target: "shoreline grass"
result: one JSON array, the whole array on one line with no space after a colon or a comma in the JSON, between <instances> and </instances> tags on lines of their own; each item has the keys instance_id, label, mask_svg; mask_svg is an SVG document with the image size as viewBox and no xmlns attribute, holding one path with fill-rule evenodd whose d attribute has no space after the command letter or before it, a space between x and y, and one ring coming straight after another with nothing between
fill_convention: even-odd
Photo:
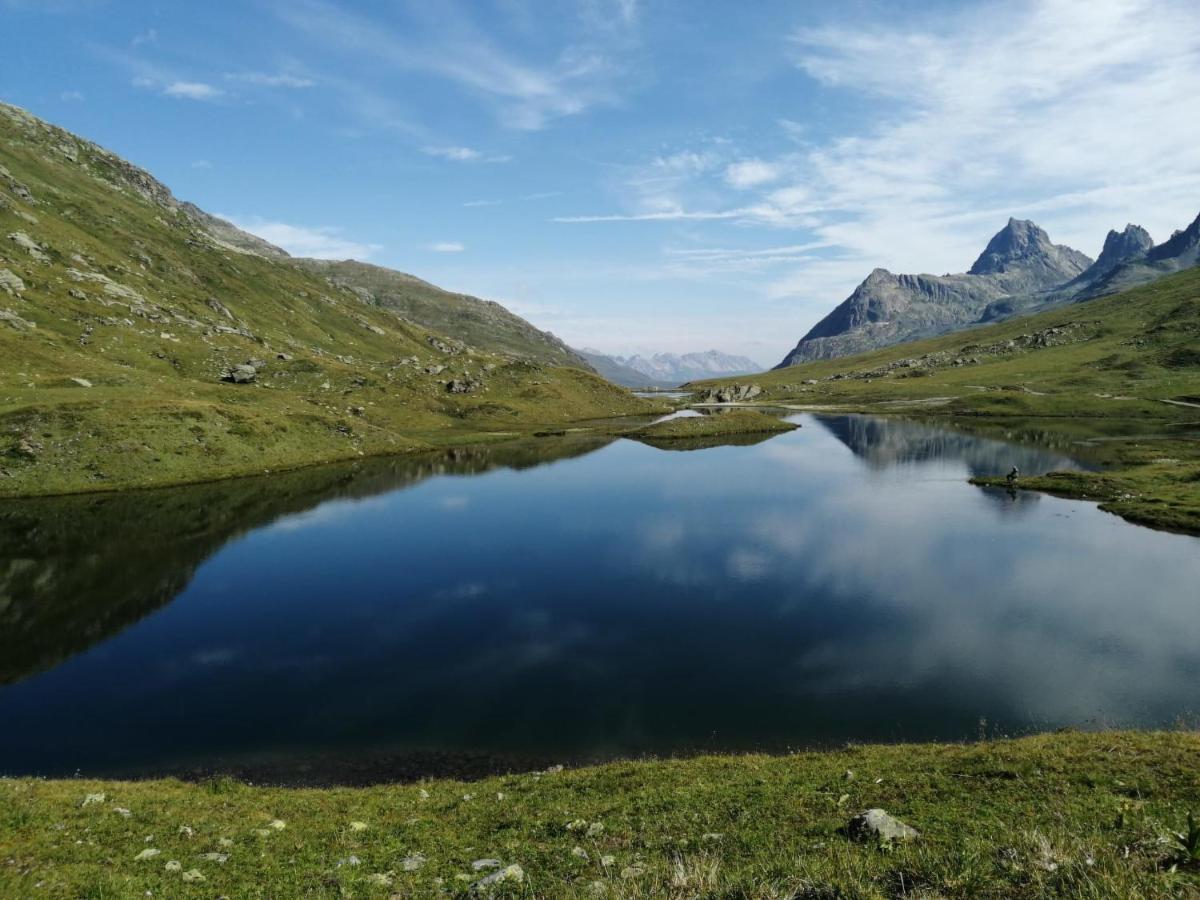
<instances>
[{"instance_id":1,"label":"shoreline grass","mask_svg":"<svg viewBox=\"0 0 1200 900\"><path fill-rule=\"evenodd\" d=\"M0 779L0 894L7 896L84 897L178 896L321 897L466 896L484 876L507 869L511 877L474 890L485 895L543 897L1143 897L1200 897L1200 868L1188 861L1176 832L1186 831L1189 811L1200 811L1200 736L1190 732L1064 732L973 744L870 745L781 756L723 756L661 761L616 762L585 769L510 775L466 783L450 780L359 788L304 789L249 786L226 779L208 782ZM863 809L880 807L922 832L918 841L892 845L854 842L843 831L848 820Z\"/></svg>"}]
</instances>

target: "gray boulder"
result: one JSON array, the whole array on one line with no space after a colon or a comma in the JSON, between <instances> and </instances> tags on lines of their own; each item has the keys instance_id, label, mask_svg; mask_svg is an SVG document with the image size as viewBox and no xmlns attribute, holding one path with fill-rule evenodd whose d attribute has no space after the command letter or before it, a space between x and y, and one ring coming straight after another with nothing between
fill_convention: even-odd
<instances>
[{"instance_id":1,"label":"gray boulder","mask_svg":"<svg viewBox=\"0 0 1200 900\"><path fill-rule=\"evenodd\" d=\"M15 297L25 291L26 287L22 279L10 270L6 268L0 270L0 289Z\"/></svg>"},{"instance_id":2,"label":"gray boulder","mask_svg":"<svg viewBox=\"0 0 1200 900\"><path fill-rule=\"evenodd\" d=\"M257 370L254 366L247 364L233 366L226 370L221 379L231 383L242 384L254 382L257 376Z\"/></svg>"},{"instance_id":3,"label":"gray boulder","mask_svg":"<svg viewBox=\"0 0 1200 900\"><path fill-rule=\"evenodd\" d=\"M482 383L474 379L454 379L447 383L447 392L455 394L467 394L472 393L482 387Z\"/></svg>"},{"instance_id":4,"label":"gray boulder","mask_svg":"<svg viewBox=\"0 0 1200 900\"><path fill-rule=\"evenodd\" d=\"M861 813L850 820L846 827L846 833L852 839L863 842L876 840L886 843L912 840L920 837L920 833L914 828L895 818L882 809L872 808Z\"/></svg>"}]
</instances>

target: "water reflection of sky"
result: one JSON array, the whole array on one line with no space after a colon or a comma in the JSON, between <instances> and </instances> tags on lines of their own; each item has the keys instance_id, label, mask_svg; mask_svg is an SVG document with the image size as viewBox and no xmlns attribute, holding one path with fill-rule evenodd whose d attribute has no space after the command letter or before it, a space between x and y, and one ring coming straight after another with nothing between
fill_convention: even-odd
<instances>
[{"instance_id":1,"label":"water reflection of sky","mask_svg":"<svg viewBox=\"0 0 1200 900\"><path fill-rule=\"evenodd\" d=\"M1062 468L1064 456L897 421L804 418L803 428L759 445L676 454L623 440L590 455L524 470L430 479L406 490L324 504L232 540L203 564L177 600L118 635L47 672L0 691L0 717L12 724L0 742L0 769L153 766L205 755L389 747L596 755L715 748L775 748L841 740L971 736L980 717L1009 730L1083 723L1163 724L1193 709L1192 685L1200 667L1200 617L1195 616L1200 541L1131 526L1084 503L971 488L967 475Z\"/></svg>"}]
</instances>

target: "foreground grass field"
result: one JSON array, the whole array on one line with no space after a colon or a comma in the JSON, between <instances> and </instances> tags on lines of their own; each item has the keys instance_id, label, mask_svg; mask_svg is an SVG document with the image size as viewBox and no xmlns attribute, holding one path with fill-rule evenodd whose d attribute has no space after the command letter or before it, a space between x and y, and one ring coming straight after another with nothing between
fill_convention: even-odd
<instances>
[{"instance_id":1,"label":"foreground grass field","mask_svg":"<svg viewBox=\"0 0 1200 900\"><path fill-rule=\"evenodd\" d=\"M763 390L756 403L832 410L898 414L1003 433L1006 422L1041 421L1045 431L1056 419L1064 436L1078 431L1081 420L1090 420L1106 431L1102 473L1057 474L1044 478L1020 480L1020 486L1101 502L1105 509L1146 525L1200 534L1200 310L1200 270L1192 269L1126 292L1032 316L846 358L820 361L732 380L697 382L697 391L735 382L758 384Z\"/></svg>"},{"instance_id":2,"label":"foreground grass field","mask_svg":"<svg viewBox=\"0 0 1200 900\"><path fill-rule=\"evenodd\" d=\"M1185 847L1188 811L1200 811L1200 735L1185 733L1056 733L969 745L863 746L835 752L617 763L575 771L550 771L483 780L323 790L255 787L225 780L206 783L0 780L0 895L7 897L416 897L465 894L540 897L934 898L939 897L1200 897L1200 869ZM922 833L912 842L892 844L852 840L842 829L854 813L881 806Z\"/></svg>"}]
</instances>

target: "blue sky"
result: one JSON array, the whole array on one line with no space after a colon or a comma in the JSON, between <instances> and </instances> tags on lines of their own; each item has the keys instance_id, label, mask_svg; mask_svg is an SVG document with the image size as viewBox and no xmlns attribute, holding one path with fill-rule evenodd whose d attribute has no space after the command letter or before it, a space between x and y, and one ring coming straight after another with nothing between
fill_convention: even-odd
<instances>
[{"instance_id":1,"label":"blue sky","mask_svg":"<svg viewBox=\"0 0 1200 900\"><path fill-rule=\"evenodd\" d=\"M256 0L191 3L106 0L0 0L0 97L107 146L162 178L178 194L299 254L362 258L419 275L448 288L495 299L574 344L618 352L720 348L772 364L877 265L897 271L963 271L1010 215L1033 218L1055 238L1095 256L1107 229L1138 221L1160 242L1200 212L1200 4L1167 0L1011 0L1004 2L715 2L708 0L462 0L367 2Z\"/></svg>"}]
</instances>

